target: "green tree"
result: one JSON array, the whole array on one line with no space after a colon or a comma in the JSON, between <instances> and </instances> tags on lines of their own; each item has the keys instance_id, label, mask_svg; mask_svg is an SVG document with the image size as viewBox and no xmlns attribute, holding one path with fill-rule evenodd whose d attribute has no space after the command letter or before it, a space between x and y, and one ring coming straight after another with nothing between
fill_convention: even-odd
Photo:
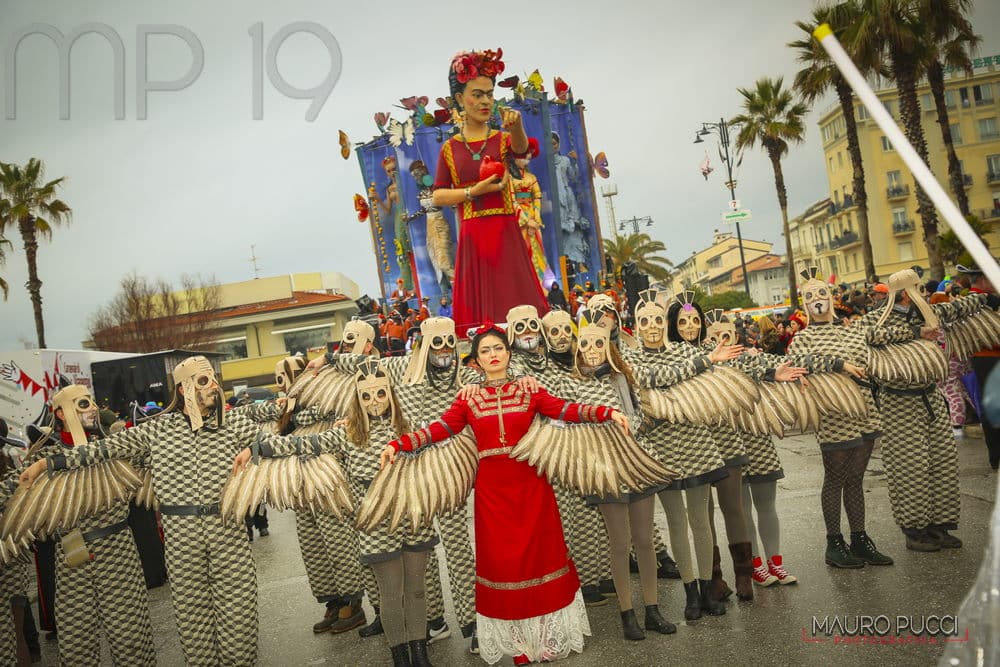
<instances>
[{"instance_id":1,"label":"green tree","mask_svg":"<svg viewBox=\"0 0 1000 667\"><path fill-rule=\"evenodd\" d=\"M660 241L654 240L646 233L635 234L618 236L612 239L604 238L604 251L606 256L611 258L618 271L627 263L634 262L640 272L649 276L652 281L668 281L673 264L661 254L666 251L665 245Z\"/></svg>"},{"instance_id":2,"label":"green tree","mask_svg":"<svg viewBox=\"0 0 1000 667\"><path fill-rule=\"evenodd\" d=\"M973 70L970 53L978 47L983 38L974 32L972 25L966 16L973 4L968 0L920 0L918 7L919 18L928 28L928 43L924 45L927 54L926 75L935 104L937 118L946 152L950 185L962 215L968 217L971 213L960 162L957 156L950 128L950 121L946 103L944 78L945 66L963 70L971 75Z\"/></svg>"},{"instance_id":3,"label":"green tree","mask_svg":"<svg viewBox=\"0 0 1000 667\"><path fill-rule=\"evenodd\" d=\"M853 167L852 184L852 199L857 208L858 229L866 278L874 276L876 271L870 235L865 175L856 122L852 89L824 49L812 35L814 28L823 23L830 24L838 39L842 39L845 28L858 19L855 3L844 3L843 7L835 17L829 5L815 8L810 21L797 21L795 25L805 33L804 38L790 42L788 46L796 50L798 60L804 67L795 75L794 86L806 103L813 104L831 88L836 93L845 122L848 153Z\"/></svg>"},{"instance_id":4,"label":"green tree","mask_svg":"<svg viewBox=\"0 0 1000 667\"><path fill-rule=\"evenodd\" d=\"M941 258L949 267L958 264L968 265L975 263L963 244L953 230L950 229L940 235ZM978 237L988 245L984 236L991 231L990 223L982 221L974 215L970 215L965 218Z\"/></svg>"},{"instance_id":5,"label":"green tree","mask_svg":"<svg viewBox=\"0 0 1000 667\"><path fill-rule=\"evenodd\" d=\"M46 348L41 293L42 282L39 278L37 264L38 240L39 235L51 240L53 226L69 222L72 212L66 203L56 197L57 190L65 181L64 177L44 182L44 165L38 158L32 158L23 167L10 163L0 163L0 197L7 202L0 211L0 236L12 228L20 234L25 252L28 268L27 287L33 306L38 348Z\"/></svg>"},{"instance_id":6,"label":"green tree","mask_svg":"<svg viewBox=\"0 0 1000 667\"><path fill-rule=\"evenodd\" d=\"M695 296L695 300L702 308L706 312L718 308L725 310L731 310L737 308L754 308L758 306L744 290L720 292L709 295L705 293L698 287L694 288Z\"/></svg>"},{"instance_id":7,"label":"green tree","mask_svg":"<svg viewBox=\"0 0 1000 667\"><path fill-rule=\"evenodd\" d=\"M928 44L932 43L931 27L922 20L919 5L923 0L858 0L857 5L861 13L845 32L844 39L848 51L853 54L861 54L873 60L880 59L888 63L888 71L896 85L899 96L899 114L906 137L923 161L928 162L927 145L921 121L921 112L916 90L920 78L924 73L928 59ZM944 273L940 251L937 213L931 200L919 183L914 183L917 203L932 277L940 280ZM837 25L849 25L837 17ZM839 11L839 4L833 11Z\"/></svg>"},{"instance_id":8,"label":"green tree","mask_svg":"<svg viewBox=\"0 0 1000 667\"><path fill-rule=\"evenodd\" d=\"M804 117L809 110L805 104L795 101L791 91L785 88L781 77L774 79L763 77L757 81L754 87L737 89L743 98L743 112L732 119L731 124L740 126L736 141L736 149L754 148L758 143L764 148L772 165L779 206L781 211L786 248L789 288L792 309L798 309L798 299L794 257L790 242L787 203L787 196L781 162L781 158L787 153L789 143L802 143L805 134Z\"/></svg>"}]
</instances>

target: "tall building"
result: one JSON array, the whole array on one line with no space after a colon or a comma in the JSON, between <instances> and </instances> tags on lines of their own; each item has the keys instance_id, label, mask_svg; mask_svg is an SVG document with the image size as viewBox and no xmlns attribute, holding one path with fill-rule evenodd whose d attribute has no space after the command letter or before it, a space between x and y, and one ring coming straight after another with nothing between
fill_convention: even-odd
<instances>
[{"instance_id":1,"label":"tall building","mask_svg":"<svg viewBox=\"0 0 1000 667\"><path fill-rule=\"evenodd\" d=\"M742 278L735 288L732 283L733 272L741 267L738 241L734 233L715 230L712 245L705 249L696 252L675 267L670 288L671 294L677 294L684 290L697 286L708 294L742 289ZM745 261L749 265L753 260L771 254L772 243L744 238L743 243Z\"/></svg>"},{"instance_id":2,"label":"tall building","mask_svg":"<svg viewBox=\"0 0 1000 667\"><path fill-rule=\"evenodd\" d=\"M1000 248L1000 119L1000 55L975 59L973 76L953 71L946 79L946 97L952 134L962 166L971 212L992 227L985 240L995 254ZM914 177L861 103L857 101L855 108L864 171L871 239L877 274L882 278L898 270L917 265L928 268L927 252L917 209ZM824 274L836 274L837 281L860 285L866 280L857 223L857 209L852 196L853 169L848 150L845 121L839 103L831 107L819 120L830 193L825 212L815 204L797 219L799 249L793 251L797 268L817 263ZM929 86L925 83L917 87L931 170L949 193L947 159ZM898 92L894 86L878 91L878 98L900 123ZM939 215L939 232L944 233L949 227Z\"/></svg>"}]
</instances>

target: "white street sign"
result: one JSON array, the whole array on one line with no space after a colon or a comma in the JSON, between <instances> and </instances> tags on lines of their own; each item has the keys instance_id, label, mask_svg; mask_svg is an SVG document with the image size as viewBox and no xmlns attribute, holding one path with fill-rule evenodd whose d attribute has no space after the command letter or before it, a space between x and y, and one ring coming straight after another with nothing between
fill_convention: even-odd
<instances>
[{"instance_id":1,"label":"white street sign","mask_svg":"<svg viewBox=\"0 0 1000 667\"><path fill-rule=\"evenodd\" d=\"M752 218L750 209L741 209L739 210L724 212L722 218L723 222L730 223L738 223L749 222Z\"/></svg>"},{"instance_id":2,"label":"white street sign","mask_svg":"<svg viewBox=\"0 0 1000 667\"><path fill-rule=\"evenodd\" d=\"M738 200L732 200L729 202L729 206L730 210L734 211L738 211L740 208L740 201Z\"/></svg>"}]
</instances>

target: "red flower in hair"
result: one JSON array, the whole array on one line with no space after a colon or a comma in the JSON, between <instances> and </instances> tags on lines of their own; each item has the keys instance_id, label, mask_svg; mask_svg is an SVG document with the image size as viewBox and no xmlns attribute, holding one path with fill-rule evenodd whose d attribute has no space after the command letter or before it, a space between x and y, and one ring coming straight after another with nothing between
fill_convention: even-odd
<instances>
[{"instance_id":1,"label":"red flower in hair","mask_svg":"<svg viewBox=\"0 0 1000 667\"><path fill-rule=\"evenodd\" d=\"M495 51L489 50L478 52L460 52L453 57L451 68L459 82L464 84L478 76L484 76L492 79L503 72L505 67L501 59L503 51L499 48Z\"/></svg>"},{"instance_id":2,"label":"red flower in hair","mask_svg":"<svg viewBox=\"0 0 1000 667\"><path fill-rule=\"evenodd\" d=\"M495 324L492 320L487 319L480 327L475 330L475 335L481 335L486 333L492 330L498 330Z\"/></svg>"}]
</instances>

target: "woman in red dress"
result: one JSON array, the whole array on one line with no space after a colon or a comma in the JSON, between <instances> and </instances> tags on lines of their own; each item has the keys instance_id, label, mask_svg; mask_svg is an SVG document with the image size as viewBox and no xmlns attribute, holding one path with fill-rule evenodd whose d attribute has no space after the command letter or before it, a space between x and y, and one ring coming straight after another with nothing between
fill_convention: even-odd
<instances>
[{"instance_id":1,"label":"woman in red dress","mask_svg":"<svg viewBox=\"0 0 1000 667\"><path fill-rule=\"evenodd\" d=\"M494 84L497 75L503 71L502 50L456 54L449 70L450 92L463 118L459 134L444 143L438 160L433 199L434 206L455 206L458 212L459 230L453 291L453 317L458 331L463 332L486 321L502 321L510 308L523 304L535 305L541 315L548 311L547 303L519 230L517 207L511 192L508 174L480 179L480 169L485 157L505 165L508 149L517 157L527 156L528 140L518 111L506 108L501 111L503 126L508 132L491 130L488 124L494 105Z\"/></svg>"},{"instance_id":2,"label":"woman in red dress","mask_svg":"<svg viewBox=\"0 0 1000 667\"><path fill-rule=\"evenodd\" d=\"M626 416L612 408L570 403L540 390L534 393L525 392L507 375L511 349L504 333L489 324L480 329L472 342L473 355L488 377L481 390L467 400L458 398L439 420L414 433L405 435L387 445L382 455L383 464L394 461L397 452L448 439L470 425L476 437L479 460L474 493L477 628L481 656L492 665L506 655L515 656L515 665L567 656L571 650L583 651L583 636L591 633L575 567L568 555L553 489L535 467L507 456L526 432L537 414L570 422L600 422L612 420L629 430Z\"/></svg>"}]
</instances>

